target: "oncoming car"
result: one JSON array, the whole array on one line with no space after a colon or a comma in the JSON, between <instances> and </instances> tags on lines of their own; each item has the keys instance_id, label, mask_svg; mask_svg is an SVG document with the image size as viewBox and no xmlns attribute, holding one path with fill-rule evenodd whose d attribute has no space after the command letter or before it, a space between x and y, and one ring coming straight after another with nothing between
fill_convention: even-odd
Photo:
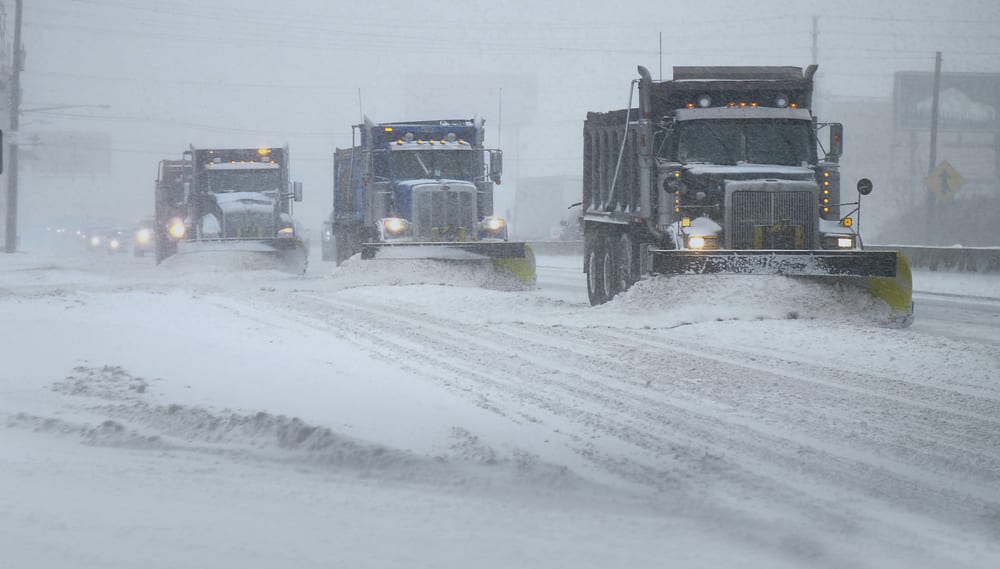
<instances>
[{"instance_id":1,"label":"oncoming car","mask_svg":"<svg viewBox=\"0 0 1000 569\"><path fill-rule=\"evenodd\" d=\"M84 237L87 249L95 252L104 251L111 255L124 251L128 243L128 232L121 229L111 229L107 230L98 230L88 232Z\"/></svg>"}]
</instances>

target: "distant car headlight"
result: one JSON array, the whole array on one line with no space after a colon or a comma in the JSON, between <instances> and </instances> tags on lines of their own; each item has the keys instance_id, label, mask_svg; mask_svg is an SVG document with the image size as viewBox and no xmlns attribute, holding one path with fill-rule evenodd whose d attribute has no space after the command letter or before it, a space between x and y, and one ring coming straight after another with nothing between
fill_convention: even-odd
<instances>
[{"instance_id":1,"label":"distant car headlight","mask_svg":"<svg viewBox=\"0 0 1000 569\"><path fill-rule=\"evenodd\" d=\"M179 239L183 238L186 233L186 228L183 220L177 218L173 218L169 223L168 230L171 237L175 239Z\"/></svg>"},{"instance_id":2,"label":"distant car headlight","mask_svg":"<svg viewBox=\"0 0 1000 569\"><path fill-rule=\"evenodd\" d=\"M117 250L120 248L121 244L119 240L117 239L111 239L109 243L109 247L113 250Z\"/></svg>"},{"instance_id":3,"label":"distant car headlight","mask_svg":"<svg viewBox=\"0 0 1000 569\"><path fill-rule=\"evenodd\" d=\"M100 246L101 241L100 237L96 236L94 236L90 238L90 244L92 247L96 247Z\"/></svg>"},{"instance_id":4,"label":"distant car headlight","mask_svg":"<svg viewBox=\"0 0 1000 569\"><path fill-rule=\"evenodd\" d=\"M145 244L149 243L152 238L152 232L146 228L142 228L136 232L136 241L140 244Z\"/></svg>"}]
</instances>

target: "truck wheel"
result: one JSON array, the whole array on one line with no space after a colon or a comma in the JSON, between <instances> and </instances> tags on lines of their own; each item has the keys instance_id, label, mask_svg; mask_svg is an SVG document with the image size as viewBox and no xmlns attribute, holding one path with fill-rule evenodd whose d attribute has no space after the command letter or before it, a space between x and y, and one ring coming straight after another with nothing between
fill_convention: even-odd
<instances>
[{"instance_id":1,"label":"truck wheel","mask_svg":"<svg viewBox=\"0 0 1000 569\"><path fill-rule=\"evenodd\" d=\"M332 236L330 246L330 253L332 258L338 267L346 261L350 256L350 245L347 231L335 231Z\"/></svg>"},{"instance_id":2,"label":"truck wheel","mask_svg":"<svg viewBox=\"0 0 1000 569\"><path fill-rule=\"evenodd\" d=\"M621 291L618 287L618 282L617 278L620 261L620 256L614 234L610 232L602 239L603 243L602 249L603 259L601 266L602 269L600 277L605 297L605 302L610 300Z\"/></svg>"},{"instance_id":3,"label":"truck wheel","mask_svg":"<svg viewBox=\"0 0 1000 569\"><path fill-rule=\"evenodd\" d=\"M627 233L623 233L617 239L613 240L615 247L615 286L616 292L623 292L629 289L638 279L635 260L636 259L635 250L631 237Z\"/></svg>"},{"instance_id":4,"label":"truck wheel","mask_svg":"<svg viewBox=\"0 0 1000 569\"><path fill-rule=\"evenodd\" d=\"M607 290L605 286L605 272L604 267L606 256L604 251L606 240L602 237L598 237L588 241L589 245L587 249L587 285L590 304L594 306L605 303L608 299Z\"/></svg>"}]
</instances>

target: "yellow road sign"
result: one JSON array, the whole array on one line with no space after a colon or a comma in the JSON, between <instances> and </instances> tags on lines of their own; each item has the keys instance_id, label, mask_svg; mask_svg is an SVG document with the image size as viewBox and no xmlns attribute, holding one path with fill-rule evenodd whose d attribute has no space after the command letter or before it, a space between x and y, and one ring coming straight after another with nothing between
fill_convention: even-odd
<instances>
[{"instance_id":1,"label":"yellow road sign","mask_svg":"<svg viewBox=\"0 0 1000 569\"><path fill-rule=\"evenodd\" d=\"M929 175L926 180L927 188L938 196L940 202L945 202L950 200L961 188L964 183L962 176L946 161L941 161Z\"/></svg>"}]
</instances>

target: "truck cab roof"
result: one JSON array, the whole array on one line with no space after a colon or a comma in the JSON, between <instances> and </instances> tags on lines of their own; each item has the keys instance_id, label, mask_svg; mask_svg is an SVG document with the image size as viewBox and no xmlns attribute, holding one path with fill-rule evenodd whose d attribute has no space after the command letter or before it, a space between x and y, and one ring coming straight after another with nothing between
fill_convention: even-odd
<instances>
[{"instance_id":1,"label":"truck cab roof","mask_svg":"<svg viewBox=\"0 0 1000 569\"><path fill-rule=\"evenodd\" d=\"M810 110L799 108L749 107L711 107L707 108L689 108L675 110L675 118L679 121L684 121L704 119L768 119L811 120L812 116Z\"/></svg>"}]
</instances>

